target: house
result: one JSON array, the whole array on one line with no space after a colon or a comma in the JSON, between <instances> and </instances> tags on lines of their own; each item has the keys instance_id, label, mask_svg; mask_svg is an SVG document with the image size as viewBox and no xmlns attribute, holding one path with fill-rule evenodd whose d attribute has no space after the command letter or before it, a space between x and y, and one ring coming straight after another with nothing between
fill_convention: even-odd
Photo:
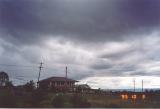
<instances>
[{"instance_id":1,"label":"house","mask_svg":"<svg viewBox=\"0 0 160 109\"><path fill-rule=\"evenodd\" d=\"M78 84L80 85L76 85L76 91L78 92L85 93L89 93L91 89L91 87L89 85L85 84Z\"/></svg>"},{"instance_id":2,"label":"house","mask_svg":"<svg viewBox=\"0 0 160 109\"><path fill-rule=\"evenodd\" d=\"M77 81L72 79L70 79L66 77L51 77L46 79L45 79L38 82L38 86L39 88L48 89L53 89L61 91L68 89L67 90L73 91L75 86L75 83L79 81Z\"/></svg>"}]
</instances>

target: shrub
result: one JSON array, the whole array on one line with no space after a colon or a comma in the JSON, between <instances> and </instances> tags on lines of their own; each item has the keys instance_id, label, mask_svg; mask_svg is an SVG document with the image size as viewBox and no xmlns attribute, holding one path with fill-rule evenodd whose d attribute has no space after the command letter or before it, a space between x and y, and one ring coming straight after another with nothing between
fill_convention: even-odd
<instances>
[{"instance_id":1,"label":"shrub","mask_svg":"<svg viewBox=\"0 0 160 109\"><path fill-rule=\"evenodd\" d=\"M77 108L86 108L90 107L90 103L88 102L87 98L81 95L75 94L71 95L59 94L60 95L56 95L52 102L53 106L58 108L67 107L71 107L74 108L72 107Z\"/></svg>"},{"instance_id":2,"label":"shrub","mask_svg":"<svg viewBox=\"0 0 160 109\"><path fill-rule=\"evenodd\" d=\"M104 106L107 108L119 108L118 104L112 103L111 104Z\"/></svg>"},{"instance_id":3,"label":"shrub","mask_svg":"<svg viewBox=\"0 0 160 109\"><path fill-rule=\"evenodd\" d=\"M14 86L12 83L12 81L7 81L6 83L6 87L9 88L13 88Z\"/></svg>"},{"instance_id":4,"label":"shrub","mask_svg":"<svg viewBox=\"0 0 160 109\"><path fill-rule=\"evenodd\" d=\"M0 99L0 107L3 108L1 107L6 108L11 108L16 107L16 97L12 91L13 90L7 89L5 91L1 92Z\"/></svg>"},{"instance_id":5,"label":"shrub","mask_svg":"<svg viewBox=\"0 0 160 109\"><path fill-rule=\"evenodd\" d=\"M31 107L40 107L41 106L40 103L46 99L46 93L40 90L36 90L32 92L31 95L30 101Z\"/></svg>"},{"instance_id":6,"label":"shrub","mask_svg":"<svg viewBox=\"0 0 160 109\"><path fill-rule=\"evenodd\" d=\"M35 84L33 80L31 80L31 81L25 84L24 86L25 90L31 92L35 90L36 89Z\"/></svg>"},{"instance_id":7,"label":"shrub","mask_svg":"<svg viewBox=\"0 0 160 109\"><path fill-rule=\"evenodd\" d=\"M64 107L65 102L67 102L67 101L64 95L60 94L61 95L56 95L54 99L53 98L53 102L52 102L54 107L61 108L59 107Z\"/></svg>"},{"instance_id":8,"label":"shrub","mask_svg":"<svg viewBox=\"0 0 160 109\"><path fill-rule=\"evenodd\" d=\"M74 94L71 98L71 102L75 108L86 108L90 107L90 104L85 96L80 95L76 94Z\"/></svg>"}]
</instances>

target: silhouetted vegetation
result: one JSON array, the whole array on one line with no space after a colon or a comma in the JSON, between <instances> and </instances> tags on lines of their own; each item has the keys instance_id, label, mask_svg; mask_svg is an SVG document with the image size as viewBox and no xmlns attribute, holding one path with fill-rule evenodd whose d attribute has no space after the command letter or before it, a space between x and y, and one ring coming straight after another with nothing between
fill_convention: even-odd
<instances>
[{"instance_id":1,"label":"silhouetted vegetation","mask_svg":"<svg viewBox=\"0 0 160 109\"><path fill-rule=\"evenodd\" d=\"M31 80L31 81L25 84L24 87L24 88L26 91L30 91L31 92L35 90L36 88L35 84L33 80Z\"/></svg>"},{"instance_id":2,"label":"silhouetted vegetation","mask_svg":"<svg viewBox=\"0 0 160 109\"><path fill-rule=\"evenodd\" d=\"M75 94L74 93L71 97L71 102L73 105L73 107L78 108L78 107L81 108L87 108L91 106L86 97L81 95Z\"/></svg>"},{"instance_id":3,"label":"silhouetted vegetation","mask_svg":"<svg viewBox=\"0 0 160 109\"><path fill-rule=\"evenodd\" d=\"M133 92L122 91L124 92L106 92L100 89L96 90L90 90L88 87L85 91L84 88L79 91L71 92L67 91L67 89L63 90L59 90L53 87L49 89L41 88L36 88L34 81L30 81L24 85L18 86L14 86L10 80L9 82L8 75L7 77L5 73L2 73L0 92L0 107L3 108L41 108L39 107L46 108L53 108L51 107L60 108L87 108L91 107L110 108L129 108L140 107L138 108L147 107L151 108L156 107L160 107L160 91L158 90L147 90L144 92L146 95L146 99L141 101L139 97L135 103L130 99L126 100L122 100L120 96L121 93L126 93L130 94ZM4 81L4 77L7 78L5 82L2 81ZM89 91L93 91L90 94ZM87 85L82 85L85 86Z\"/></svg>"},{"instance_id":4,"label":"silhouetted vegetation","mask_svg":"<svg viewBox=\"0 0 160 109\"><path fill-rule=\"evenodd\" d=\"M0 93L0 107L3 108L1 107L6 108L16 107L17 105L16 106L16 101L17 99L12 90L8 89L3 89L5 90L1 90Z\"/></svg>"},{"instance_id":5,"label":"silhouetted vegetation","mask_svg":"<svg viewBox=\"0 0 160 109\"><path fill-rule=\"evenodd\" d=\"M13 88L14 86L11 81L7 81L6 84L5 88L6 87L9 88Z\"/></svg>"},{"instance_id":6,"label":"silhouetted vegetation","mask_svg":"<svg viewBox=\"0 0 160 109\"><path fill-rule=\"evenodd\" d=\"M62 107L63 108L69 107L67 108L79 108L98 107L116 108L118 107L122 108L126 107L125 108L133 107L131 108L138 107L151 107L149 108L156 107L160 107L160 96L159 98L160 93L157 93L149 92L148 91L146 100L142 101L143 100L138 100L134 103L130 100L122 100L118 93L108 94L96 94L76 93L66 93L48 92L40 89L36 89L29 87L29 89L33 89L32 88L35 90L31 90L27 91L26 89L24 90L25 87L21 87L20 89L16 88L10 88L4 87L6 88L0 89L0 107L5 108L13 107L18 108L18 107L21 108L25 107L26 108L33 108L44 107L48 108L53 107L58 108ZM17 93L18 91L18 95Z\"/></svg>"},{"instance_id":7,"label":"silhouetted vegetation","mask_svg":"<svg viewBox=\"0 0 160 109\"><path fill-rule=\"evenodd\" d=\"M91 106L86 97L76 94L69 95L59 94L58 96L57 94L53 100L53 102L52 102L54 107L57 107L59 108L62 107L60 108L65 107L70 107L79 108L77 107L82 108L87 108Z\"/></svg>"},{"instance_id":8,"label":"silhouetted vegetation","mask_svg":"<svg viewBox=\"0 0 160 109\"><path fill-rule=\"evenodd\" d=\"M118 104L111 103L111 104L106 105L105 108L120 108L118 105Z\"/></svg>"},{"instance_id":9,"label":"silhouetted vegetation","mask_svg":"<svg viewBox=\"0 0 160 109\"><path fill-rule=\"evenodd\" d=\"M61 94L60 95L56 95L54 99L53 100L53 106L56 107L60 108L65 107L65 103L68 102L66 96L65 96Z\"/></svg>"}]
</instances>

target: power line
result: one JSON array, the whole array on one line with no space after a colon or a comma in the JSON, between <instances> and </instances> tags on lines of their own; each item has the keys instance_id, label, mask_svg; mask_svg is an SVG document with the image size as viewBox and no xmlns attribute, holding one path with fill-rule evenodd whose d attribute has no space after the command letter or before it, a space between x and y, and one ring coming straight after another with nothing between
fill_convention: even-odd
<instances>
[{"instance_id":1,"label":"power line","mask_svg":"<svg viewBox=\"0 0 160 109\"><path fill-rule=\"evenodd\" d=\"M7 67L14 68L24 68L22 69L27 68L25 69L32 68L39 68L38 63L37 64L29 65L23 65L9 64L0 64L0 67L6 67L9 68ZM48 69L53 69L53 67L43 66L43 68ZM53 66L55 66L54 64Z\"/></svg>"},{"instance_id":2,"label":"power line","mask_svg":"<svg viewBox=\"0 0 160 109\"><path fill-rule=\"evenodd\" d=\"M7 64L0 64L0 66L9 67L30 67L35 68L39 66L33 66L23 65L19 65Z\"/></svg>"}]
</instances>

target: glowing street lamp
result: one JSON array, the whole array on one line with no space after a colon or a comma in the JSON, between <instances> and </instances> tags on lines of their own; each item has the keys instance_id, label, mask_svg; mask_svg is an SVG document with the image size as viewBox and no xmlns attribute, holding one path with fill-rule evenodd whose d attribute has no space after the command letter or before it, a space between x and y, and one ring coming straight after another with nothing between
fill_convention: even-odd
<instances>
[{"instance_id":1,"label":"glowing street lamp","mask_svg":"<svg viewBox=\"0 0 160 109\"><path fill-rule=\"evenodd\" d=\"M122 100L128 100L128 95L126 94L122 94L121 96Z\"/></svg>"},{"instance_id":2,"label":"glowing street lamp","mask_svg":"<svg viewBox=\"0 0 160 109\"><path fill-rule=\"evenodd\" d=\"M146 99L146 95L144 94L142 94L142 100Z\"/></svg>"},{"instance_id":3,"label":"glowing street lamp","mask_svg":"<svg viewBox=\"0 0 160 109\"><path fill-rule=\"evenodd\" d=\"M135 94L130 97L134 100L138 99L137 98L137 95Z\"/></svg>"}]
</instances>

